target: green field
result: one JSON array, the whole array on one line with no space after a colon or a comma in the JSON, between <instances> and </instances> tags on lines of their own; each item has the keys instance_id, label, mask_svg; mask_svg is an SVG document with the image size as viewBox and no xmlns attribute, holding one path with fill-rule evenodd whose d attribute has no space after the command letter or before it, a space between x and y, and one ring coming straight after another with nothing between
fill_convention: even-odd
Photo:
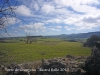
<instances>
[{"instance_id":1,"label":"green field","mask_svg":"<svg viewBox=\"0 0 100 75\"><path fill-rule=\"evenodd\" d=\"M29 44L25 44L25 42L11 43L0 43L0 60L1 58L0 63L3 64L8 64L16 62L18 63L31 62L37 60L41 60L43 58L47 59L49 58L60 57L64 57L69 54L71 55L80 56L89 56L91 52L90 49L90 48L83 47L82 44L83 43L75 42L70 42L64 41L66 42L58 40L57 42L56 38L54 42L54 39L52 42L50 38L48 42L46 38L46 41L42 40L40 40L35 43Z\"/></svg>"}]
</instances>

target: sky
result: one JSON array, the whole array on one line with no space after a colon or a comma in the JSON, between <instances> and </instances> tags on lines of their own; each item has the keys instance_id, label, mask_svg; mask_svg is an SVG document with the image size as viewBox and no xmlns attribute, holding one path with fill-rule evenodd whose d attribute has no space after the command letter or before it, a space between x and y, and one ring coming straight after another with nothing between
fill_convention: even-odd
<instances>
[{"instance_id":1,"label":"sky","mask_svg":"<svg viewBox=\"0 0 100 75\"><path fill-rule=\"evenodd\" d=\"M8 2L12 5L10 6L16 7L18 8L14 11L19 18L15 18L15 16L12 20L12 18L8 18L9 22L8 20L9 24L5 26L7 26L7 30L10 35L13 36L18 36L35 35L33 36L42 35L52 35L67 34L71 34L84 33L91 32L100 31L100 0L10 0L10 2ZM14 5L17 1L17 5L15 6ZM7 34L4 34L4 36L7 36ZM1 2L3 0L0 0Z\"/></svg>"}]
</instances>

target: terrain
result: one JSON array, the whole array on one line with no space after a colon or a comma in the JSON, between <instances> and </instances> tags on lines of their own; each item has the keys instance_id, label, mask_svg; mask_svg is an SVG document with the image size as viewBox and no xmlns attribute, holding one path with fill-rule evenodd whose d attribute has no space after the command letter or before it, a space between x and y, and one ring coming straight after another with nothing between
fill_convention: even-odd
<instances>
[{"instance_id":1,"label":"terrain","mask_svg":"<svg viewBox=\"0 0 100 75\"><path fill-rule=\"evenodd\" d=\"M54 38L42 38L38 39L35 43L34 41L32 44L26 44L25 41L15 40L17 41L13 40L15 41L7 41L7 43L0 43L0 60L1 58L0 64L5 64L8 65L6 64L16 63L14 62L19 63L30 62L43 59L43 58L47 59L57 57L65 57L67 55L82 56L89 56L91 53L91 49L87 47L83 47L82 44L83 43L77 42L72 42L64 41L60 39Z\"/></svg>"},{"instance_id":2,"label":"terrain","mask_svg":"<svg viewBox=\"0 0 100 75\"><path fill-rule=\"evenodd\" d=\"M48 36L46 37L57 38L61 38L66 39L64 38L73 39L79 39L79 38L83 39L86 38L84 39L88 38L93 35L97 35L100 36L100 31L95 31L97 32L91 32L85 33L81 33L73 34L75 33L71 34L66 34L56 35Z\"/></svg>"}]
</instances>

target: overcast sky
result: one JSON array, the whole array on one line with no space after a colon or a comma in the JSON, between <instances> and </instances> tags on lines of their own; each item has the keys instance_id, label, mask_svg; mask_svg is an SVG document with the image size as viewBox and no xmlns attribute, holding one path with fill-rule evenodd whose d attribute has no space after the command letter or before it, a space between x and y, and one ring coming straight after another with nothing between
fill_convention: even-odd
<instances>
[{"instance_id":1,"label":"overcast sky","mask_svg":"<svg viewBox=\"0 0 100 75\"><path fill-rule=\"evenodd\" d=\"M100 0L14 0L10 0L11 5L13 6L15 3L17 1L17 9L15 11L16 15L22 19L22 20L14 18L13 19L9 18L9 25L7 25L7 29L10 35L13 36L25 36L30 34L31 35L53 35L64 34L81 33L91 32L98 31L100 30ZM3 0L0 0L1 1ZM23 20L25 21L22 21Z\"/></svg>"}]
</instances>

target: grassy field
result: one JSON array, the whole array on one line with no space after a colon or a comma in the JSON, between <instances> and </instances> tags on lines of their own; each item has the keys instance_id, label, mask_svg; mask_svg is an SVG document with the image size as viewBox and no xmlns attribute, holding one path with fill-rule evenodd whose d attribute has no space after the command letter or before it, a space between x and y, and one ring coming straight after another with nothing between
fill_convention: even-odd
<instances>
[{"instance_id":1,"label":"grassy field","mask_svg":"<svg viewBox=\"0 0 100 75\"><path fill-rule=\"evenodd\" d=\"M70 42L64 41L66 42L58 40L57 42L56 38L54 42L54 39L52 42L51 40L53 39L49 39L49 42L46 38L46 41L42 40L41 40L36 43L28 44L22 43L24 42L12 43L0 43L0 60L1 58L0 63L3 64L8 64L16 62L19 63L27 62L31 62L37 60L41 60L43 58L47 59L50 58L59 57L63 57L69 54L71 55L80 56L89 56L91 52L90 49L90 48L83 47L82 44L83 43L74 42Z\"/></svg>"}]
</instances>

